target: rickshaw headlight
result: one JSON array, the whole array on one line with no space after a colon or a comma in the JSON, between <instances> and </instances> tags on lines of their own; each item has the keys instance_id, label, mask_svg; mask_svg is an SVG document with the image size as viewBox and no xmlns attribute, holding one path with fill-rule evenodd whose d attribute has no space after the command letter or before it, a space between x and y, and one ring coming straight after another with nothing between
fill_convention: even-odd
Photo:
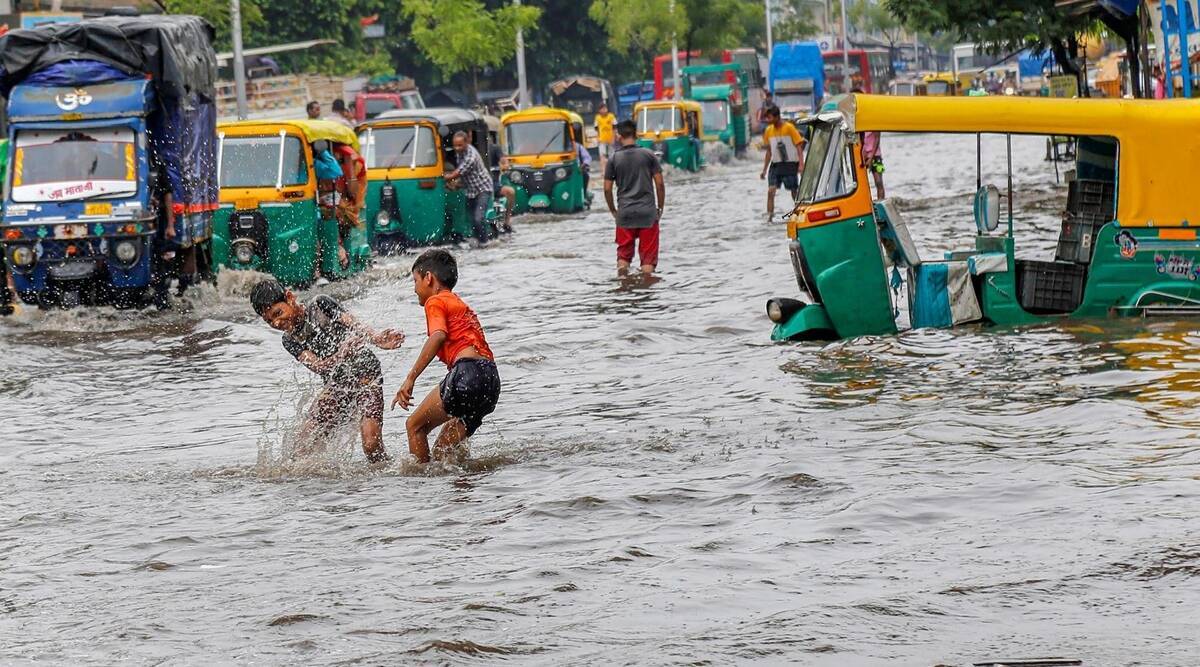
<instances>
[{"instance_id":1,"label":"rickshaw headlight","mask_svg":"<svg viewBox=\"0 0 1200 667\"><path fill-rule=\"evenodd\" d=\"M803 302L795 299L785 298L773 298L768 300L766 307L767 313L770 320L775 323L782 324L808 305Z\"/></svg>"},{"instance_id":2,"label":"rickshaw headlight","mask_svg":"<svg viewBox=\"0 0 1200 667\"><path fill-rule=\"evenodd\" d=\"M114 254L117 260L123 264L132 264L137 257L138 251L136 241L125 240L117 243L114 250Z\"/></svg>"},{"instance_id":3,"label":"rickshaw headlight","mask_svg":"<svg viewBox=\"0 0 1200 667\"><path fill-rule=\"evenodd\" d=\"M375 220L377 226L381 228L386 227L390 224L391 220L390 213L386 210L381 210L377 214Z\"/></svg>"},{"instance_id":4,"label":"rickshaw headlight","mask_svg":"<svg viewBox=\"0 0 1200 667\"><path fill-rule=\"evenodd\" d=\"M559 167L554 171L554 175L557 180L564 180L567 176L567 170L563 167Z\"/></svg>"},{"instance_id":5,"label":"rickshaw headlight","mask_svg":"<svg viewBox=\"0 0 1200 667\"><path fill-rule=\"evenodd\" d=\"M35 254L32 248L25 246L16 246L11 251L10 256L15 267L25 268L31 266L35 260Z\"/></svg>"},{"instance_id":6,"label":"rickshaw headlight","mask_svg":"<svg viewBox=\"0 0 1200 667\"><path fill-rule=\"evenodd\" d=\"M509 178L512 183L519 184L524 181L525 177L522 171L514 170L509 173Z\"/></svg>"},{"instance_id":7,"label":"rickshaw headlight","mask_svg":"<svg viewBox=\"0 0 1200 667\"><path fill-rule=\"evenodd\" d=\"M254 253L254 248L251 242L245 241L235 244L234 252L235 257L239 263L245 264L252 261Z\"/></svg>"}]
</instances>

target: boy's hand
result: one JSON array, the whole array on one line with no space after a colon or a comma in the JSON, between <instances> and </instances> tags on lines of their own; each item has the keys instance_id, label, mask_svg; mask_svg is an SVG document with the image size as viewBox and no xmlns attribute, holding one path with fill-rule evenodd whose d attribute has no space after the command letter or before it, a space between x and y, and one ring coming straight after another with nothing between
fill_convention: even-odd
<instances>
[{"instance_id":1,"label":"boy's hand","mask_svg":"<svg viewBox=\"0 0 1200 667\"><path fill-rule=\"evenodd\" d=\"M415 383L409 379L402 386L399 390L392 404L391 409L395 408L397 404L404 409L407 410L411 407L414 388Z\"/></svg>"},{"instance_id":2,"label":"boy's hand","mask_svg":"<svg viewBox=\"0 0 1200 667\"><path fill-rule=\"evenodd\" d=\"M405 335L399 330L388 329L378 333L373 336L372 341L378 348L382 349L391 350L399 348L405 340Z\"/></svg>"}]
</instances>

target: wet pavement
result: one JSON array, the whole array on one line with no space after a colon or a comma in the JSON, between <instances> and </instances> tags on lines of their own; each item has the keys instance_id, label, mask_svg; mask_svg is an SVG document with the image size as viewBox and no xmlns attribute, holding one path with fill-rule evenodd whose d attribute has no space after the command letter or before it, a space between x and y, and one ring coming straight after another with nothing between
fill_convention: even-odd
<instances>
[{"instance_id":1,"label":"wet pavement","mask_svg":"<svg viewBox=\"0 0 1200 667\"><path fill-rule=\"evenodd\" d=\"M599 208L579 217L520 217L516 235L485 249L461 249L459 293L478 311L505 384L499 409L471 442L472 458L464 467L366 466L351 433L310 459L286 460L290 435L317 382L280 347L278 335L254 319L244 295L255 277L227 275L174 313L26 312L0 328L0 662L67 664L375 664L515 661L534 664L666 664L957 665L1003 657L1067 656L1092 665L1192 665L1200 632L1200 541L1197 529L1200 334L1190 322L1077 322L1017 329L975 327L828 343L771 344L763 304L769 296L796 295L782 225L765 225L757 160L714 167L699 175L670 173L660 281L649 286L615 279L612 220ZM970 244L974 137L884 136L888 186L926 255ZM407 275L410 257L385 259L364 276L309 291L333 294L371 325L400 327L411 335L405 349L382 353L389 403L423 340L423 319ZM1019 255L1050 259L1064 195L1036 137L1015 140ZM983 180L1005 188L1003 142L988 141ZM384 442L393 453L404 453L403 412L387 413ZM422 396L441 376L433 366L416 388Z\"/></svg>"}]
</instances>

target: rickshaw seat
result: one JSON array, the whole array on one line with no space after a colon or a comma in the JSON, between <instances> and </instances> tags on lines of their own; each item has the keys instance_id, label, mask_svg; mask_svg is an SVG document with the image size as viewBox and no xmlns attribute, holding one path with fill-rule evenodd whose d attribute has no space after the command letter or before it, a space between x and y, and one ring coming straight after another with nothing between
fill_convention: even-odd
<instances>
[{"instance_id":1,"label":"rickshaw seat","mask_svg":"<svg viewBox=\"0 0 1200 667\"><path fill-rule=\"evenodd\" d=\"M882 239L890 241L894 247L891 260L895 263L900 263L913 267L921 265L921 261L918 251L905 222L902 217L898 207L888 198L875 203L876 218L881 224L880 234Z\"/></svg>"}]
</instances>

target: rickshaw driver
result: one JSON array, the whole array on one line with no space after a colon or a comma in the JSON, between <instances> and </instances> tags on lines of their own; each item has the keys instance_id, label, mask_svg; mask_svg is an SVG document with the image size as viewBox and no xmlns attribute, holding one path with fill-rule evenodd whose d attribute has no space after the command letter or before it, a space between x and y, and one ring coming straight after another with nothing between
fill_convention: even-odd
<instances>
[{"instance_id":1,"label":"rickshaw driver","mask_svg":"<svg viewBox=\"0 0 1200 667\"><path fill-rule=\"evenodd\" d=\"M445 175L446 180L453 180L461 177L467 201L467 207L471 216L472 226L480 245L486 245L489 239L485 222L493 187L493 183L488 169L479 153L469 142L469 135L464 131L457 131L452 138L458 164L457 168Z\"/></svg>"},{"instance_id":2,"label":"rickshaw driver","mask_svg":"<svg viewBox=\"0 0 1200 667\"><path fill-rule=\"evenodd\" d=\"M333 143L333 151L342 169L342 175L336 182L336 186L341 195L340 201L335 209L338 223L338 255L340 266L344 269L349 267L349 255L346 249L346 238L352 228L361 226L360 213L365 204L367 184L367 173L364 159L354 148L345 144Z\"/></svg>"}]
</instances>

